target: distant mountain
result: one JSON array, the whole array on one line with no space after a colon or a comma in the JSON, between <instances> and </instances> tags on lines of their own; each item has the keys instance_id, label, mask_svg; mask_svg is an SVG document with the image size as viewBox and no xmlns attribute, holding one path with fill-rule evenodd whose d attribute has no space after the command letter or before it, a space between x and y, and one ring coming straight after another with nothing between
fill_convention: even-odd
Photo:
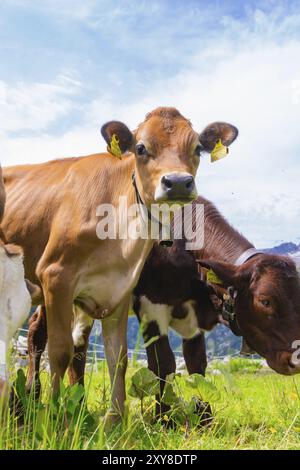
<instances>
[{"instance_id":1,"label":"distant mountain","mask_svg":"<svg viewBox=\"0 0 300 470\"><path fill-rule=\"evenodd\" d=\"M273 254L293 254L299 251L300 251L300 245L296 245L295 243L291 242L285 242L272 248L267 248L262 250L262 251Z\"/></svg>"},{"instance_id":2,"label":"distant mountain","mask_svg":"<svg viewBox=\"0 0 300 470\"><path fill-rule=\"evenodd\" d=\"M266 253L282 255L289 255L293 259L296 264L296 265L299 271L300 269L300 245L298 245L292 242L285 242L272 248L263 249L262 251L266 252Z\"/></svg>"}]
</instances>

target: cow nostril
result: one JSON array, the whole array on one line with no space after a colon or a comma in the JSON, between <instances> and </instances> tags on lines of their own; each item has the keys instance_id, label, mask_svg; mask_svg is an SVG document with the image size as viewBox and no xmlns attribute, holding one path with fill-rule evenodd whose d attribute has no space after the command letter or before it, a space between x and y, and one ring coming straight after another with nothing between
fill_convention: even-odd
<instances>
[{"instance_id":1,"label":"cow nostril","mask_svg":"<svg viewBox=\"0 0 300 470\"><path fill-rule=\"evenodd\" d=\"M193 187L194 180L191 176L186 183L186 189L191 190Z\"/></svg>"},{"instance_id":2,"label":"cow nostril","mask_svg":"<svg viewBox=\"0 0 300 470\"><path fill-rule=\"evenodd\" d=\"M163 176L162 180L162 184L168 189L172 189L172 182L168 177L164 176Z\"/></svg>"}]
</instances>

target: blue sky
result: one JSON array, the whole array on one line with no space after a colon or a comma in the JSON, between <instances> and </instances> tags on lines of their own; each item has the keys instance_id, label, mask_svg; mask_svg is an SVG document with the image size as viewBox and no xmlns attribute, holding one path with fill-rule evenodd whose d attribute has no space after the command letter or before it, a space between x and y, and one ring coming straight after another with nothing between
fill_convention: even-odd
<instances>
[{"instance_id":1,"label":"blue sky","mask_svg":"<svg viewBox=\"0 0 300 470\"><path fill-rule=\"evenodd\" d=\"M122 119L133 128L142 120L146 112L160 105L174 105L192 121L195 129L200 131L212 120L226 120L238 126L240 134L227 159L212 165L207 158L202 161L197 180L199 192L215 201L227 218L258 246L268 246L286 240L300 242L299 126L300 118L300 1L215 1L205 2L192 0L128 1L84 0L0 0L0 139L1 161L3 165L42 161L61 156L77 155L104 150L104 144L99 135L100 124L111 118Z\"/></svg>"}]
</instances>

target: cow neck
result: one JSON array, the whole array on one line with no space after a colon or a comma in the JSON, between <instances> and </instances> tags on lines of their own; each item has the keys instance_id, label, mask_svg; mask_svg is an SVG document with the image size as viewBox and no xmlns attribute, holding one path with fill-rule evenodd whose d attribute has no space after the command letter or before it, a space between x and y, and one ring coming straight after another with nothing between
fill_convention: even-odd
<instances>
[{"instance_id":1,"label":"cow neck","mask_svg":"<svg viewBox=\"0 0 300 470\"><path fill-rule=\"evenodd\" d=\"M161 222L152 215L142 198L138 189L137 183L136 180L135 173L133 170L132 177L132 182L135 192L136 200L138 204L139 205L141 218L144 222L148 224L148 222L158 224L159 230L159 237L161 241L161 243L166 243L169 247L172 243L172 240L162 240L162 236L163 226Z\"/></svg>"},{"instance_id":2,"label":"cow neck","mask_svg":"<svg viewBox=\"0 0 300 470\"><path fill-rule=\"evenodd\" d=\"M213 259L234 264L241 264L256 254L257 252L255 248L246 238L233 228L219 212L213 204L205 199L200 197L196 202L204 205L204 247L197 254L198 259Z\"/></svg>"},{"instance_id":3,"label":"cow neck","mask_svg":"<svg viewBox=\"0 0 300 470\"><path fill-rule=\"evenodd\" d=\"M248 260L261 253L244 237L232 227L218 211L214 205L203 198L198 198L197 202L204 204L204 248L197 253L198 259L203 259L208 258L230 263L240 266ZM242 336L242 332L239 328L235 305L238 293L233 286L229 286L223 294L221 294L222 300L220 309L223 320L227 323L233 334L237 336Z\"/></svg>"}]
</instances>

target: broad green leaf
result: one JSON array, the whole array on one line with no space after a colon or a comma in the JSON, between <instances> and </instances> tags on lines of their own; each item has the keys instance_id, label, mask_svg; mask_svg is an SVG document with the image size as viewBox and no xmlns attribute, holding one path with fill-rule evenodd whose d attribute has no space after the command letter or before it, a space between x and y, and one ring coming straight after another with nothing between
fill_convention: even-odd
<instances>
[{"instance_id":1,"label":"broad green leaf","mask_svg":"<svg viewBox=\"0 0 300 470\"><path fill-rule=\"evenodd\" d=\"M76 384L70 388L70 400L77 404L80 404L80 402L83 398L85 394L84 387L80 384Z\"/></svg>"},{"instance_id":2,"label":"broad green leaf","mask_svg":"<svg viewBox=\"0 0 300 470\"><path fill-rule=\"evenodd\" d=\"M160 390L160 385L159 378L151 371L145 367L140 369L132 376L130 389L129 390L129 394L134 397L142 399L145 397L154 395L159 394Z\"/></svg>"},{"instance_id":3,"label":"broad green leaf","mask_svg":"<svg viewBox=\"0 0 300 470\"><path fill-rule=\"evenodd\" d=\"M180 401L179 397L176 394L174 390L174 387L172 383L167 382L165 385L163 394L162 398L162 402L170 406L178 405Z\"/></svg>"},{"instance_id":4,"label":"broad green leaf","mask_svg":"<svg viewBox=\"0 0 300 470\"><path fill-rule=\"evenodd\" d=\"M180 373L171 373L167 375L166 378L166 382L174 382L174 381L177 377L181 377L183 375Z\"/></svg>"},{"instance_id":5,"label":"broad green leaf","mask_svg":"<svg viewBox=\"0 0 300 470\"><path fill-rule=\"evenodd\" d=\"M189 376L176 377L175 380L179 387L189 387L193 389L197 389L197 390L201 396L204 395L206 399L210 400L213 399L218 399L219 395L219 392L216 386L210 381L201 375L196 373Z\"/></svg>"},{"instance_id":6,"label":"broad green leaf","mask_svg":"<svg viewBox=\"0 0 300 470\"><path fill-rule=\"evenodd\" d=\"M23 406L27 406L26 405L28 401L28 396L26 390L26 377L24 372L23 369L18 369L17 374L16 380L14 386L15 386L16 394L19 400L21 400Z\"/></svg>"}]
</instances>

